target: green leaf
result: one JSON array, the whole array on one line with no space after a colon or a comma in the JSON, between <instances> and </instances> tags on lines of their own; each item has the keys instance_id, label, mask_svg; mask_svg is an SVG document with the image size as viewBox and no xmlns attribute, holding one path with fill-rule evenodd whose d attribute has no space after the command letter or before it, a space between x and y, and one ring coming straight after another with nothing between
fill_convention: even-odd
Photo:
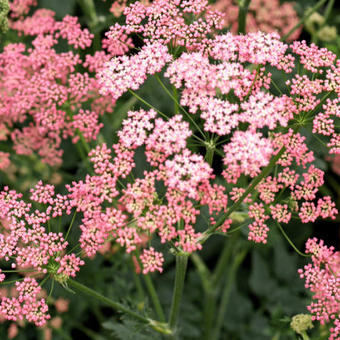
<instances>
[{"instance_id":1,"label":"green leaf","mask_svg":"<svg viewBox=\"0 0 340 340\"><path fill-rule=\"evenodd\" d=\"M149 329L143 324L139 323L134 320L126 319L121 323L112 320L104 322L102 325L106 330L112 331L112 335L116 336L119 340L148 340L153 339L155 340L160 339L160 336L153 331Z\"/></svg>"}]
</instances>

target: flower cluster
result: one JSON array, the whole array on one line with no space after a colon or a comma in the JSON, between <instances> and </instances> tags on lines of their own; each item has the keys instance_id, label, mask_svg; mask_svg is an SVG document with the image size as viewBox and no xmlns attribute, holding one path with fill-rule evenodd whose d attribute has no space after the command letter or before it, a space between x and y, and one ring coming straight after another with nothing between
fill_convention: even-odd
<instances>
[{"instance_id":1,"label":"flower cluster","mask_svg":"<svg viewBox=\"0 0 340 340\"><path fill-rule=\"evenodd\" d=\"M194 206L192 199L208 206L212 214L225 210L227 199L222 186L212 185L208 182L213 178L211 167L204 160L202 156L192 153L187 147L186 139L191 135L189 124L182 121L181 115L176 115L167 122L160 118L155 119L156 111L129 111L119 135L119 142L113 146L115 157L111 156L111 151L105 144L90 152L96 175L87 177L85 181L75 182L68 186L70 205L83 213L80 243L88 257L94 255L109 237L126 248L127 252L132 252L143 244L144 235L151 237L158 234L162 242L172 242L184 251L191 252L202 247L198 241L200 234L195 231L194 226L199 212ZM144 177L130 181L132 170L135 166L134 157L136 151L142 145L146 146L145 153L152 170L144 172ZM152 251L144 252L142 263L149 261L152 254L157 260L158 265L152 268L159 270L162 259ZM115 207L103 209L105 202L110 202ZM166 192L160 192L159 187L161 182ZM129 181L125 186L121 180Z\"/></svg>"},{"instance_id":2,"label":"flower cluster","mask_svg":"<svg viewBox=\"0 0 340 340\"><path fill-rule=\"evenodd\" d=\"M317 320L321 322L321 324L332 323L331 334L329 338L331 340L335 340L339 338L340 330L340 321L339 317L340 313L340 252L335 252L333 247L327 247L322 240L318 240L314 238L308 240L306 244L306 253L311 255L312 262L304 266L304 268L299 270L300 277L305 279L305 287L311 291L313 295L313 302L308 306L308 310L313 314L313 320Z\"/></svg>"},{"instance_id":3,"label":"flower cluster","mask_svg":"<svg viewBox=\"0 0 340 340\"><path fill-rule=\"evenodd\" d=\"M71 208L68 204L67 197L59 194L54 195L54 188L48 184L45 189L40 181L32 192L31 198L33 202L41 203L46 205L46 209L33 209L32 203L27 203L22 200L22 195L6 188L0 195L0 213L1 236L0 240L1 248L0 259L12 269L8 272L29 272L35 276L48 274L61 283L65 283L70 276L74 276L84 262L73 254L65 254L66 248L68 244L62 233L48 232L46 226L51 224L52 219L63 214L70 214ZM49 317L47 313L48 309L44 299L36 299L41 288L33 277L16 283L19 297L3 297L1 301L1 308L0 312L7 320L17 320L25 318L39 326L43 326ZM1 281L5 280L7 274L1 274Z\"/></svg>"},{"instance_id":4,"label":"flower cluster","mask_svg":"<svg viewBox=\"0 0 340 340\"><path fill-rule=\"evenodd\" d=\"M34 12L32 16L24 17L28 12L31 5L35 5L35 1L15 1L11 3L12 10L10 27L22 34L33 37L32 46L28 47L21 43L8 44L0 55L0 75L1 79L0 94L0 130L1 140L12 140L15 153L28 156L34 152L38 153L42 160L51 166L60 165L63 152L61 148L61 143L63 139L70 137L75 144L81 135L88 142L96 139L102 125L99 121L99 116L106 112L112 112L115 102L111 96L99 95L99 83L89 72L93 72L103 64L110 56L110 52L102 52L99 60L90 55L86 56L84 61L73 51L57 53L56 46L61 40L66 40L70 49L85 49L91 45L93 35L86 29L82 29L76 17L66 16L59 22L54 17L54 12L50 10L40 9ZM1 169L7 168L10 162L8 153L1 153L0 164ZM88 67L88 72L81 71L80 67Z\"/></svg>"},{"instance_id":5,"label":"flower cluster","mask_svg":"<svg viewBox=\"0 0 340 340\"><path fill-rule=\"evenodd\" d=\"M58 313L65 313L68 309L69 301L63 298L59 298L55 299L48 295L48 294L41 286L37 286L37 281L33 278L29 277L30 273L24 272L25 278L21 279L23 281L18 281L15 287L7 287L0 288L0 292L1 300L11 300L19 302L22 306L25 302L30 300L36 306L39 305L45 309L47 308L46 303L48 299L48 304L53 306ZM52 339L52 330L60 328L63 322L62 318L59 316L52 317L46 312L43 316L38 309L34 310L34 305L30 309L27 305L24 310L27 316L29 310L31 314L29 317L33 317L38 321L39 317L41 322L38 328L43 332L45 340ZM7 335L8 339L13 339L18 335L20 327L24 327L28 324L21 318L26 316L23 313L15 314L21 310L19 309L15 310L11 310L11 316L14 317L10 319L10 324L7 330ZM5 322L7 318L0 312L0 323ZM6 306L4 302L2 306ZM36 313L35 316L31 313Z\"/></svg>"},{"instance_id":6,"label":"flower cluster","mask_svg":"<svg viewBox=\"0 0 340 340\"><path fill-rule=\"evenodd\" d=\"M0 314L8 320L16 321L21 320L25 317L27 321L32 322L37 326L43 326L50 317L48 313L48 307L44 298L39 298L38 296L41 291L41 287L39 286L37 281L33 278L26 277L22 282L16 282L16 289L17 297L2 297L0 307Z\"/></svg>"}]
</instances>

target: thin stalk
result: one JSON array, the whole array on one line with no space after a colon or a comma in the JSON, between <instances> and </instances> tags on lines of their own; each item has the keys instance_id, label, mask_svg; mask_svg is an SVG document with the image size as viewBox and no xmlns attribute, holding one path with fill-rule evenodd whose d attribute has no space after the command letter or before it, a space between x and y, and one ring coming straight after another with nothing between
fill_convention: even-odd
<instances>
[{"instance_id":1,"label":"thin stalk","mask_svg":"<svg viewBox=\"0 0 340 340\"><path fill-rule=\"evenodd\" d=\"M325 4L327 0L320 0L317 4L305 13L305 14L299 21L288 33L283 36L282 35L281 41L285 41L286 39L290 37L290 35L296 31L310 16Z\"/></svg>"},{"instance_id":2,"label":"thin stalk","mask_svg":"<svg viewBox=\"0 0 340 340\"><path fill-rule=\"evenodd\" d=\"M76 245L71 248L72 249L68 251L67 254L70 254L71 253L79 247L80 247L79 243L76 244Z\"/></svg>"},{"instance_id":3,"label":"thin stalk","mask_svg":"<svg viewBox=\"0 0 340 340\"><path fill-rule=\"evenodd\" d=\"M65 237L64 239L67 240L68 237L74 222L77 214L77 210L76 209L74 213L70 224Z\"/></svg>"},{"instance_id":4,"label":"thin stalk","mask_svg":"<svg viewBox=\"0 0 340 340\"><path fill-rule=\"evenodd\" d=\"M204 294L204 309L203 314L204 326L203 339L210 340L211 338L211 330L214 323L215 317L216 303L217 293L215 289L210 290Z\"/></svg>"},{"instance_id":5,"label":"thin stalk","mask_svg":"<svg viewBox=\"0 0 340 340\"><path fill-rule=\"evenodd\" d=\"M171 307L169 319L169 325L171 330L174 330L177 324L180 309L180 305L183 293L184 283L186 272L188 258L188 254L176 254L176 270L174 287Z\"/></svg>"},{"instance_id":6,"label":"thin stalk","mask_svg":"<svg viewBox=\"0 0 340 340\"><path fill-rule=\"evenodd\" d=\"M220 336L221 329L225 318L226 309L228 304L229 299L233 283L234 283L237 271L238 268L247 254L247 250L243 250L235 256L234 260L228 274L227 282L223 292L219 309L215 328L212 336L209 340L218 340Z\"/></svg>"},{"instance_id":7,"label":"thin stalk","mask_svg":"<svg viewBox=\"0 0 340 340\"><path fill-rule=\"evenodd\" d=\"M78 130L77 133L79 137L80 141L84 148L87 154L89 153L91 149L89 145L85 139L82 133Z\"/></svg>"},{"instance_id":8,"label":"thin stalk","mask_svg":"<svg viewBox=\"0 0 340 340\"><path fill-rule=\"evenodd\" d=\"M150 275L144 275L144 280L149 294L152 302L154 306L156 313L157 316L161 322L166 322L165 316L157 293L151 278Z\"/></svg>"},{"instance_id":9,"label":"thin stalk","mask_svg":"<svg viewBox=\"0 0 340 340\"><path fill-rule=\"evenodd\" d=\"M187 111L183 108L178 101L171 93L164 84L161 80L157 74L155 74L155 77L158 82L164 90L169 96L179 107L187 117L193 124L203 137L204 138L206 138L205 135L198 125Z\"/></svg>"},{"instance_id":10,"label":"thin stalk","mask_svg":"<svg viewBox=\"0 0 340 340\"><path fill-rule=\"evenodd\" d=\"M173 95L176 100L174 102L174 110L175 114L178 114L179 112L178 97L178 92L176 87L174 85L173 87Z\"/></svg>"},{"instance_id":11,"label":"thin stalk","mask_svg":"<svg viewBox=\"0 0 340 340\"><path fill-rule=\"evenodd\" d=\"M216 291L212 285L211 277L212 277L211 273L201 258L197 253L191 254L191 259L195 266L200 277L202 285L204 292L203 314L204 326L204 334L203 339L209 339L210 331L211 327L213 323L215 306L216 304Z\"/></svg>"},{"instance_id":12,"label":"thin stalk","mask_svg":"<svg viewBox=\"0 0 340 340\"><path fill-rule=\"evenodd\" d=\"M56 281L52 279L52 281L50 291L48 297L49 299L51 297L54 290L55 282Z\"/></svg>"},{"instance_id":13,"label":"thin stalk","mask_svg":"<svg viewBox=\"0 0 340 340\"><path fill-rule=\"evenodd\" d=\"M82 140L80 137L80 143L78 142L75 144L81 159L85 163L87 168L88 168L90 174L93 175L94 173L94 172L90 164L86 154L83 149L84 146L85 149L88 150L86 149L90 150L89 146L87 144L87 147L85 146L87 143L85 145L81 142ZM83 146L82 148L82 144Z\"/></svg>"},{"instance_id":14,"label":"thin stalk","mask_svg":"<svg viewBox=\"0 0 340 340\"><path fill-rule=\"evenodd\" d=\"M329 0L328 4L327 5L326 9L324 13L324 24L326 24L332 11L335 1L336 0Z\"/></svg>"},{"instance_id":15,"label":"thin stalk","mask_svg":"<svg viewBox=\"0 0 340 340\"><path fill-rule=\"evenodd\" d=\"M249 219L247 222L243 223L237 227L236 227L232 229L228 230L227 235L231 234L237 231L250 224L251 223Z\"/></svg>"},{"instance_id":16,"label":"thin stalk","mask_svg":"<svg viewBox=\"0 0 340 340\"><path fill-rule=\"evenodd\" d=\"M241 34L245 34L246 32L246 19L249 5L251 0L239 0L239 6L238 25L238 33Z\"/></svg>"},{"instance_id":17,"label":"thin stalk","mask_svg":"<svg viewBox=\"0 0 340 340\"><path fill-rule=\"evenodd\" d=\"M167 120L169 119L166 115L151 104L146 101L134 92L133 90L129 89L129 92L140 101L147 106L153 109L157 112L164 118Z\"/></svg>"},{"instance_id":18,"label":"thin stalk","mask_svg":"<svg viewBox=\"0 0 340 340\"><path fill-rule=\"evenodd\" d=\"M38 285L42 287L48 280L50 278L48 274L40 283L40 284Z\"/></svg>"},{"instance_id":19,"label":"thin stalk","mask_svg":"<svg viewBox=\"0 0 340 340\"><path fill-rule=\"evenodd\" d=\"M302 340L310 340L310 338L305 331L301 333Z\"/></svg>"},{"instance_id":20,"label":"thin stalk","mask_svg":"<svg viewBox=\"0 0 340 340\"><path fill-rule=\"evenodd\" d=\"M118 312L121 312L126 314L143 323L148 325L152 328L160 333L169 335L173 333L169 328L168 324L157 321L143 316L129 309L123 305L108 298L99 293L92 289L72 279L69 279L68 282L69 285L83 293L88 295L98 300L99 301L108 305Z\"/></svg>"},{"instance_id":21,"label":"thin stalk","mask_svg":"<svg viewBox=\"0 0 340 340\"><path fill-rule=\"evenodd\" d=\"M212 145L207 145L206 148L206 152L205 159L207 163L211 166L212 166L214 154L214 147L210 146Z\"/></svg>"},{"instance_id":22,"label":"thin stalk","mask_svg":"<svg viewBox=\"0 0 340 340\"><path fill-rule=\"evenodd\" d=\"M206 265L202 259L196 252L192 253L190 257L197 270L197 272L200 277L202 282L203 290L206 292L210 290L211 288L211 282L210 277L211 279L211 273Z\"/></svg>"},{"instance_id":23,"label":"thin stalk","mask_svg":"<svg viewBox=\"0 0 340 340\"><path fill-rule=\"evenodd\" d=\"M98 18L96 13L94 1L92 0L78 0L78 2L83 11L89 20L90 21L89 24L91 28L92 28L97 25L98 21Z\"/></svg>"},{"instance_id":24,"label":"thin stalk","mask_svg":"<svg viewBox=\"0 0 340 340\"><path fill-rule=\"evenodd\" d=\"M79 143L78 142L75 144L79 154L82 160L85 161L87 160L86 155L84 152L84 151Z\"/></svg>"},{"instance_id":25,"label":"thin stalk","mask_svg":"<svg viewBox=\"0 0 340 340\"><path fill-rule=\"evenodd\" d=\"M8 281L4 281L0 282L0 286L3 285L7 285L17 282L19 282L25 279L23 278L19 278L21 279L16 279Z\"/></svg>"},{"instance_id":26,"label":"thin stalk","mask_svg":"<svg viewBox=\"0 0 340 340\"><path fill-rule=\"evenodd\" d=\"M150 297L155 310L157 316L161 322L166 322L166 321L162 306L159 299L158 295L150 275L146 274L147 275L143 275L143 277L148 293ZM136 258L141 268L143 267L143 266L140 260L139 251L136 250ZM137 278L139 279L139 277L137 274Z\"/></svg>"},{"instance_id":27,"label":"thin stalk","mask_svg":"<svg viewBox=\"0 0 340 340\"><path fill-rule=\"evenodd\" d=\"M110 299L106 297L92 289L72 279L69 279L68 282L69 285L85 294L86 294L98 300L99 301L108 305L114 309L118 312L121 312L126 314L138 320L143 323L149 324L151 320L129 309L121 304Z\"/></svg>"},{"instance_id":28,"label":"thin stalk","mask_svg":"<svg viewBox=\"0 0 340 340\"><path fill-rule=\"evenodd\" d=\"M20 269L16 270L2 270L1 273L15 273L30 272L34 272L38 270L35 269Z\"/></svg>"},{"instance_id":29,"label":"thin stalk","mask_svg":"<svg viewBox=\"0 0 340 340\"><path fill-rule=\"evenodd\" d=\"M312 255L308 255L301 252L295 245L288 236L282 227L280 223L275 220L275 223L278 228L286 239L293 249L301 256L305 257L309 257Z\"/></svg>"}]
</instances>

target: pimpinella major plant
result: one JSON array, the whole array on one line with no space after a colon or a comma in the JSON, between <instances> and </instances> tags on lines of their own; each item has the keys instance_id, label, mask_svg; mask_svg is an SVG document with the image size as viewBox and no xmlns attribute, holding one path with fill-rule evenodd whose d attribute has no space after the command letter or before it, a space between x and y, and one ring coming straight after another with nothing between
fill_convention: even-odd
<instances>
[{"instance_id":1,"label":"pimpinella major plant","mask_svg":"<svg viewBox=\"0 0 340 340\"><path fill-rule=\"evenodd\" d=\"M0 168L8 169L18 156L35 154L51 167L61 167L63 158L75 145L87 173L82 179L74 178L59 191L54 185L39 180L25 196L6 186L0 194L1 250L1 285L14 285L1 299L0 314L7 320L60 330L48 305L59 306L53 296L55 287L90 296L130 319L118 325L105 324L117 334L126 332L126 328L148 329L146 337L186 338L178 325L189 258L202 282L204 303L204 322L197 335L209 339L220 339L229 296L240 267L247 257L251 244L265 244L274 227L298 254L311 260L298 273L311 293L312 301L308 307L312 319L327 325L328 339L337 340L340 332L339 309L339 253L316 238L306 239L306 252L299 250L286 231L286 225L297 220L306 225L319 219L335 219L338 212L331 196L322 194L319 189L324 185L324 170L318 169L313 144L305 137L308 133L325 144L331 154L340 154L340 137L338 133L340 80L340 62L332 51L302 41L284 42L315 11L321 8L327 1L321 0L282 38L276 33L255 32L244 34L249 1L239 1L238 35L223 31L223 14L210 7L207 1L187 0L118 2L123 16L110 27L101 43L103 49L91 51L91 45L100 42L100 20L91 1L81 2L81 7L91 22L93 33L81 27L76 17L67 16L59 21L51 10L41 9L32 12L35 1L11 1L10 28L30 38L29 46L19 42L7 44L0 56L1 92L1 139L6 150L1 151ZM107 296L75 279L84 265L100 253L114 259L118 252L133 271L137 291L142 295L145 287L152 306L140 308ZM171 303L168 310L156 290L150 273L158 272L166 275L168 257L176 261ZM113 139L105 141L101 119L109 113L114 116L124 98L134 99ZM214 238L225 237L225 245L212 272L199 254ZM142 85L148 80L155 82L169 104L166 110L157 106L158 99ZM247 233L248 243L240 236L233 239L229 235ZM58 45L66 42L68 51L60 51ZM228 267L227 280L222 276ZM71 149L62 146L68 141ZM278 76L284 83L277 85Z\"/></svg>"}]
</instances>

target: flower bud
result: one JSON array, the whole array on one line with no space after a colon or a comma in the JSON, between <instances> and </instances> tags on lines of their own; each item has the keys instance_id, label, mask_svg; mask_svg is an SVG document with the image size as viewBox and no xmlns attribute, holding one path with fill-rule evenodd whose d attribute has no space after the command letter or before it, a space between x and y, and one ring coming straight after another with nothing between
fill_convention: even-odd
<instances>
[{"instance_id":1,"label":"flower bud","mask_svg":"<svg viewBox=\"0 0 340 340\"><path fill-rule=\"evenodd\" d=\"M313 328L312 319L311 320L311 315L307 314L298 314L294 316L293 316L292 320L290 324L291 327L296 333L301 334L305 332L309 329Z\"/></svg>"},{"instance_id":2,"label":"flower bud","mask_svg":"<svg viewBox=\"0 0 340 340\"><path fill-rule=\"evenodd\" d=\"M334 40L337 36L337 30L335 26L329 26L327 25L323 27L318 31L317 36L321 41L329 42Z\"/></svg>"}]
</instances>

